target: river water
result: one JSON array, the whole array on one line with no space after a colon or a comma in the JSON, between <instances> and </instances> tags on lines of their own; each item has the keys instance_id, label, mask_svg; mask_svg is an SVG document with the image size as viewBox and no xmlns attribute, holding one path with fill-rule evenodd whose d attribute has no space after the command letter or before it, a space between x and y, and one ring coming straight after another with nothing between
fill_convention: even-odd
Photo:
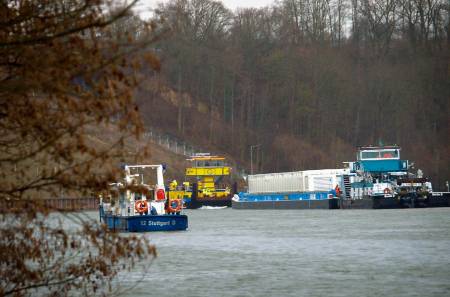
<instances>
[{"instance_id":1,"label":"river water","mask_svg":"<svg viewBox=\"0 0 450 297\"><path fill-rule=\"evenodd\" d=\"M450 296L450 208L385 210L234 210L229 208L191 210L185 211L189 217L189 230L182 232L144 234L157 246L159 255L145 275L140 269L122 274L118 281L126 287L138 281L137 286L127 291L126 296L313 296Z\"/></svg>"}]
</instances>

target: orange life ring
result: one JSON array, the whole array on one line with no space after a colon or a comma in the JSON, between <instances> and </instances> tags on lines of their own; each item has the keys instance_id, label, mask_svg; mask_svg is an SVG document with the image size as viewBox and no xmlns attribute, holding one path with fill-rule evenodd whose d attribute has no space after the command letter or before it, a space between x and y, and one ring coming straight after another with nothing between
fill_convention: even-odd
<instances>
[{"instance_id":1,"label":"orange life ring","mask_svg":"<svg viewBox=\"0 0 450 297\"><path fill-rule=\"evenodd\" d=\"M135 208L136 212L141 213L147 213L148 211L148 205L147 201L143 200L139 200L135 202Z\"/></svg>"},{"instance_id":2,"label":"orange life ring","mask_svg":"<svg viewBox=\"0 0 450 297\"><path fill-rule=\"evenodd\" d=\"M171 213L175 213L180 211L182 207L182 204L180 199L172 199L168 204L168 211Z\"/></svg>"},{"instance_id":3,"label":"orange life ring","mask_svg":"<svg viewBox=\"0 0 450 297\"><path fill-rule=\"evenodd\" d=\"M385 193L383 194L390 194L391 192L392 191L388 188L385 188L383 192Z\"/></svg>"}]
</instances>

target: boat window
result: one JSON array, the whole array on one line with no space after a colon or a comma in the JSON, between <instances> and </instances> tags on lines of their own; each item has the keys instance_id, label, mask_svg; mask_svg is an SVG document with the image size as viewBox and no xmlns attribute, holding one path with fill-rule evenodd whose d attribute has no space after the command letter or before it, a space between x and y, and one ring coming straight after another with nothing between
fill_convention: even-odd
<instances>
[{"instance_id":1,"label":"boat window","mask_svg":"<svg viewBox=\"0 0 450 297\"><path fill-rule=\"evenodd\" d=\"M385 151L381 152L381 158L398 158L398 150L388 150L390 151Z\"/></svg>"},{"instance_id":2,"label":"boat window","mask_svg":"<svg viewBox=\"0 0 450 297\"><path fill-rule=\"evenodd\" d=\"M397 150L379 150L375 151L362 151L361 154L361 158L362 160L367 159L374 159L379 158L384 159L399 158L399 151Z\"/></svg>"},{"instance_id":3,"label":"boat window","mask_svg":"<svg viewBox=\"0 0 450 297\"><path fill-rule=\"evenodd\" d=\"M195 166L198 167L221 167L225 166L225 164L223 160L198 160L195 162Z\"/></svg>"},{"instance_id":4,"label":"boat window","mask_svg":"<svg viewBox=\"0 0 450 297\"><path fill-rule=\"evenodd\" d=\"M380 155L378 154L381 152L377 151L362 151L361 154L361 159L366 159L379 158Z\"/></svg>"}]
</instances>

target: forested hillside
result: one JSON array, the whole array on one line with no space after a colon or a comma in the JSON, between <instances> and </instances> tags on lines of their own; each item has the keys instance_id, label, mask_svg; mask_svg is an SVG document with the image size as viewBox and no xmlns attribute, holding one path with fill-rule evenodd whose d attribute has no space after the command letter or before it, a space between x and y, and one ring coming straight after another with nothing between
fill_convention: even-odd
<instances>
[{"instance_id":1,"label":"forested hillside","mask_svg":"<svg viewBox=\"0 0 450 297\"><path fill-rule=\"evenodd\" d=\"M403 148L403 158L415 161L415 170L421 168L440 188L450 177L449 114L450 82L450 4L445 0L284 0L264 9L244 9L231 12L219 2L207 0L174 0L160 5L155 17L164 19L169 33L157 46L162 66L160 78L145 83L138 95L146 124L216 151L227 152L249 168L252 146L254 172L266 172L340 167L342 161L354 160L357 145L398 144Z\"/></svg>"}]
</instances>

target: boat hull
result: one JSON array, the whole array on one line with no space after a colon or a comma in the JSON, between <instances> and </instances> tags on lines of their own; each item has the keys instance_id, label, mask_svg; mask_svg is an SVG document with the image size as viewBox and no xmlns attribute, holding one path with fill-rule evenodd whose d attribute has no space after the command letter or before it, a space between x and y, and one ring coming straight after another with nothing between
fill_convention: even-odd
<instances>
[{"instance_id":1,"label":"boat hull","mask_svg":"<svg viewBox=\"0 0 450 297\"><path fill-rule=\"evenodd\" d=\"M269 201L232 201L232 208L235 209L339 209L339 199L326 199L324 200L303 200Z\"/></svg>"},{"instance_id":2,"label":"boat hull","mask_svg":"<svg viewBox=\"0 0 450 297\"><path fill-rule=\"evenodd\" d=\"M371 197L367 197L360 199L348 199L340 201L340 209L390 209L413 208L447 207L450 207L450 193L445 192L443 193L434 193L425 198L419 197L385 197L379 196Z\"/></svg>"},{"instance_id":3,"label":"boat hull","mask_svg":"<svg viewBox=\"0 0 450 297\"><path fill-rule=\"evenodd\" d=\"M207 197L203 197L198 195L198 183L193 183L190 197L184 197L184 207L188 209L196 209L200 208L204 206L217 207L232 207L231 199L232 201L232 194L216 197L218 196Z\"/></svg>"},{"instance_id":4,"label":"boat hull","mask_svg":"<svg viewBox=\"0 0 450 297\"><path fill-rule=\"evenodd\" d=\"M263 193L259 194L241 193L238 195L242 198L238 201L233 200L232 207L236 209L335 209L339 208L339 199L331 197L329 192L292 192L290 193Z\"/></svg>"},{"instance_id":5,"label":"boat hull","mask_svg":"<svg viewBox=\"0 0 450 297\"><path fill-rule=\"evenodd\" d=\"M184 200L185 208L190 209L197 209L203 207L201 206L222 207L231 207L232 203L231 196L226 196L228 197L214 198L206 198L186 199Z\"/></svg>"},{"instance_id":6,"label":"boat hull","mask_svg":"<svg viewBox=\"0 0 450 297\"><path fill-rule=\"evenodd\" d=\"M316 200L309 199L305 200L259 200L255 198L250 201L233 201L232 204L233 209L390 209L413 208L444 207L450 207L450 193L434 193L426 198L412 197L389 197L379 196L367 197L360 199L340 199L336 198Z\"/></svg>"},{"instance_id":7,"label":"boat hull","mask_svg":"<svg viewBox=\"0 0 450 297\"><path fill-rule=\"evenodd\" d=\"M188 217L185 215L152 215L130 216L118 216L105 214L100 216L101 222L105 223L108 229L113 231L128 232L146 232L169 231L182 231L188 229Z\"/></svg>"},{"instance_id":8,"label":"boat hull","mask_svg":"<svg viewBox=\"0 0 450 297\"><path fill-rule=\"evenodd\" d=\"M408 208L412 208L413 206L410 199L404 199L400 201L397 197L366 197L361 199L340 199L340 209L391 209Z\"/></svg>"}]
</instances>

